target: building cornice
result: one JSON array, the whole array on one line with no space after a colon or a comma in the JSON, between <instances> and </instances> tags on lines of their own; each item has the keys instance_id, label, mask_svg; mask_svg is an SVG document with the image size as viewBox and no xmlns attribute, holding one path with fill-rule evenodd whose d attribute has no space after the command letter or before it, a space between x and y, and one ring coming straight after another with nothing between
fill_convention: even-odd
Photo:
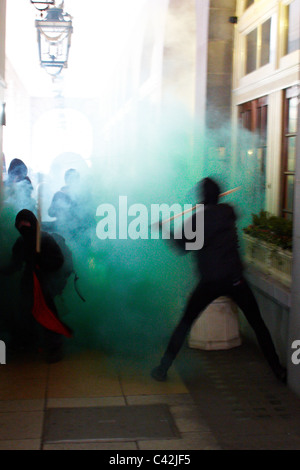
<instances>
[{"instance_id":1,"label":"building cornice","mask_svg":"<svg viewBox=\"0 0 300 470\"><path fill-rule=\"evenodd\" d=\"M254 99L259 96L263 96L289 87L295 85L299 84L300 64L289 67L291 68L282 70L278 70L271 75L267 76L260 80L258 80L254 83L249 83L232 90L232 97L235 105Z\"/></svg>"}]
</instances>

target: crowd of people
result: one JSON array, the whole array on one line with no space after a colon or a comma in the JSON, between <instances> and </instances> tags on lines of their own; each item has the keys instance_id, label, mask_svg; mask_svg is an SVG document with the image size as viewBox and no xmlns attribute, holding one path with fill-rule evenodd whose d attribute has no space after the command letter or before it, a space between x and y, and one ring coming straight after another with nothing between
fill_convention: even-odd
<instances>
[{"instance_id":1,"label":"crowd of people","mask_svg":"<svg viewBox=\"0 0 300 470\"><path fill-rule=\"evenodd\" d=\"M21 305L19 311L20 317L15 329L15 338L23 346L36 344L36 338L42 336L48 362L53 362L62 359L62 344L61 337L73 335L69 327L61 322L55 304L54 299L60 289L51 291L51 278L56 277L64 262L64 256L54 234L59 233L70 244L79 235L87 244L88 238L86 231L90 224L88 213L83 214L80 208L83 203L79 190L80 174L74 169L68 169L65 174L65 185L54 194L47 213L54 221L44 223L37 220L37 206L32 196L33 190L26 165L20 159L14 159L9 166L7 178L5 182L5 203L13 205L16 211L15 227L21 235L13 246L11 264L7 267L2 269L1 273L9 273L23 268L23 276L21 282ZM159 365L152 370L151 375L155 380L162 381L167 380L167 372L178 354L193 323L211 302L221 296L230 297L240 308L256 335L258 342L265 357L276 377L282 382L286 382L286 369L281 365L270 334L263 320L254 295L243 274L243 264L240 257L236 225L236 215L232 205L219 202L220 188L217 182L210 178L205 178L198 183L198 201L204 205L204 243L200 250L192 250L196 257L199 270L199 282L187 303L184 313L172 335ZM179 248L186 251L187 241L184 236L178 237L173 233L173 242ZM197 215L193 213L191 223L196 229ZM164 229L160 223L160 230Z\"/></svg>"},{"instance_id":2,"label":"crowd of people","mask_svg":"<svg viewBox=\"0 0 300 470\"><path fill-rule=\"evenodd\" d=\"M48 215L52 220L50 221L40 221L44 229L49 232L56 232L62 235L69 242L75 241L78 242L83 239L86 245L87 241L89 224L89 215L87 209L88 205L84 195L81 191L80 174L77 169L71 168L65 171L64 178L64 186L59 190L55 192L47 211ZM28 169L26 165L22 160L15 158L10 163L4 183L4 188L3 203L8 206L17 214L20 210L25 209L32 211L37 217L40 203L38 199L38 188L36 188L36 196L34 197L34 189L31 181L28 175Z\"/></svg>"}]
</instances>

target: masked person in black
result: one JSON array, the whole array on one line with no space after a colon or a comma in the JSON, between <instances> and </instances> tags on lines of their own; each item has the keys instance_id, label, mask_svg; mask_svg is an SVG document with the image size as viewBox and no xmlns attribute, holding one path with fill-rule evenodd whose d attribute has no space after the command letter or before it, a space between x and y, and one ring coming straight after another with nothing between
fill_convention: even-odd
<instances>
[{"instance_id":1,"label":"masked person in black","mask_svg":"<svg viewBox=\"0 0 300 470\"><path fill-rule=\"evenodd\" d=\"M28 171L27 167L23 161L17 158L14 158L11 162L8 169L8 181L7 179L8 184L17 183L23 180L27 177L28 173Z\"/></svg>"},{"instance_id":2,"label":"masked person in black","mask_svg":"<svg viewBox=\"0 0 300 470\"><path fill-rule=\"evenodd\" d=\"M223 296L230 297L242 311L253 330L264 355L276 377L282 382L286 382L286 370L281 366L269 332L261 316L257 302L247 282L243 276L243 268L239 253L236 225L236 216L232 207L227 204L218 204L220 189L217 183L210 178L205 178L200 183L200 189L203 195L204 213L204 242L203 247L195 252L199 271L201 279L191 296L186 306L183 316L174 331L159 365L152 370L151 374L153 378L159 381L164 381L167 377L167 372L179 351L192 324L205 308L218 297ZM187 241L184 235L179 239L173 241L184 249ZM196 223L195 213L192 217L192 221L194 228Z\"/></svg>"},{"instance_id":3,"label":"masked person in black","mask_svg":"<svg viewBox=\"0 0 300 470\"><path fill-rule=\"evenodd\" d=\"M54 300L55 293L52 289L51 279L57 273L64 263L64 258L60 248L52 236L46 232L38 233L38 222L35 216L31 211L24 209L16 215L15 226L21 235L16 241L12 249L12 256L10 264L6 269L0 269L3 274L10 274L23 269L20 286L20 300L19 315L13 329L14 340L16 344L26 350L40 347L44 350L47 362L56 362L62 358L62 335L71 336L71 330L59 320L56 306ZM38 236L40 240L40 250L37 250Z\"/></svg>"},{"instance_id":4,"label":"masked person in black","mask_svg":"<svg viewBox=\"0 0 300 470\"><path fill-rule=\"evenodd\" d=\"M80 182L80 173L76 170L72 168L65 172L65 186L55 193L52 199L48 212L49 216L56 219L52 222L44 224L46 230L59 233L65 238L68 243L77 248L79 246L86 248L90 245L92 228L91 226L92 214L89 208L90 204L88 195L82 192L82 186Z\"/></svg>"},{"instance_id":5,"label":"masked person in black","mask_svg":"<svg viewBox=\"0 0 300 470\"><path fill-rule=\"evenodd\" d=\"M36 202L32 195L33 195L33 188L32 183L28 175L28 171L27 167L23 161L15 157L11 162L8 169L8 173L6 181L4 183L4 198L5 204L13 207L16 213L25 208L34 212L36 211Z\"/></svg>"}]
</instances>

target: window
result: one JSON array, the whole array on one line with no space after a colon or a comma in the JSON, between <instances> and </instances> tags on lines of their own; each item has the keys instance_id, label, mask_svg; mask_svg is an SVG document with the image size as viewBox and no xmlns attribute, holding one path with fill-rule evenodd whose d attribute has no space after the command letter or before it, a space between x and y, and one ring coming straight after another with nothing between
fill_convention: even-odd
<instances>
[{"instance_id":1,"label":"window","mask_svg":"<svg viewBox=\"0 0 300 470\"><path fill-rule=\"evenodd\" d=\"M256 177L257 188L260 192L261 196L261 207L263 207L266 182L266 165L267 143L267 130L268 108L268 97L266 96L243 104L239 106L239 116L242 127L253 133L253 141L246 153L247 153L246 158L252 160L247 163L248 167L256 168L257 173ZM245 159L245 155L240 157Z\"/></svg>"},{"instance_id":2,"label":"window","mask_svg":"<svg viewBox=\"0 0 300 470\"><path fill-rule=\"evenodd\" d=\"M284 55L288 54L300 48L300 0L293 0L285 9L285 20L286 24L285 33L285 48Z\"/></svg>"},{"instance_id":3,"label":"window","mask_svg":"<svg viewBox=\"0 0 300 470\"><path fill-rule=\"evenodd\" d=\"M257 29L255 29L255 30L249 33L246 37L246 49L247 53L246 58L247 56L246 69L246 74L248 74L252 72L256 69L257 59Z\"/></svg>"},{"instance_id":4,"label":"window","mask_svg":"<svg viewBox=\"0 0 300 470\"><path fill-rule=\"evenodd\" d=\"M246 74L248 74L270 62L271 38L271 18L246 35Z\"/></svg>"},{"instance_id":5,"label":"window","mask_svg":"<svg viewBox=\"0 0 300 470\"><path fill-rule=\"evenodd\" d=\"M270 60L270 41L271 23L271 19L268 20L262 24L261 29L261 57L260 66L266 65Z\"/></svg>"},{"instance_id":6,"label":"window","mask_svg":"<svg viewBox=\"0 0 300 470\"><path fill-rule=\"evenodd\" d=\"M298 109L298 101L299 87L295 86L290 88L285 91L284 107L283 128L282 162L282 182L281 184L282 188L281 193L282 191L282 216L291 219L293 214L293 204L294 184L295 172L296 150L297 123Z\"/></svg>"}]
</instances>

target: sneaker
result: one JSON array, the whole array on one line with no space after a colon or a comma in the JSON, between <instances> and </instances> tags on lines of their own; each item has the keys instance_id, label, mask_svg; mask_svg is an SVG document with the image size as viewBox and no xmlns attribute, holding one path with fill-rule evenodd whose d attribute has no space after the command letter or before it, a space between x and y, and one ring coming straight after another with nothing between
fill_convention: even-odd
<instances>
[{"instance_id":1,"label":"sneaker","mask_svg":"<svg viewBox=\"0 0 300 470\"><path fill-rule=\"evenodd\" d=\"M156 380L161 382L166 380L167 378L167 372L163 367L159 366L156 366L151 372L151 376Z\"/></svg>"}]
</instances>

